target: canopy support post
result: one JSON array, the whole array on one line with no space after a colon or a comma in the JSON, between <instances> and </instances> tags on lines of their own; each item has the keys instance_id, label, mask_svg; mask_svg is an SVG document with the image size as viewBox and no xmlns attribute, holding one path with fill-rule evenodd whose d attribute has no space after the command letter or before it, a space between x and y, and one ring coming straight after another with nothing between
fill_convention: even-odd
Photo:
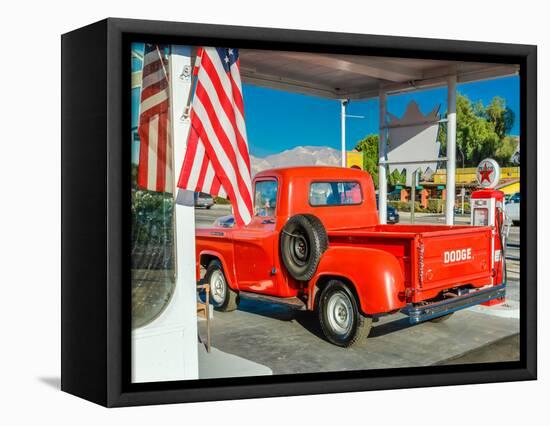
<instances>
[{"instance_id":1,"label":"canopy support post","mask_svg":"<svg viewBox=\"0 0 550 426\"><path fill-rule=\"evenodd\" d=\"M381 89L379 93L379 142L378 146L379 154L378 177L378 206L379 222L382 224L386 224L387 220L387 193L386 162L386 112L387 96L386 92Z\"/></svg>"},{"instance_id":2,"label":"canopy support post","mask_svg":"<svg viewBox=\"0 0 550 426\"><path fill-rule=\"evenodd\" d=\"M346 108L348 101L347 99L342 99L341 102L341 167L347 167L346 154Z\"/></svg>"},{"instance_id":3,"label":"canopy support post","mask_svg":"<svg viewBox=\"0 0 550 426\"><path fill-rule=\"evenodd\" d=\"M456 174L456 87L457 79L456 75L448 77L447 112L447 141L446 154L447 158L446 177L446 205L445 216L447 225L454 225L454 211L456 191L455 172Z\"/></svg>"}]
</instances>

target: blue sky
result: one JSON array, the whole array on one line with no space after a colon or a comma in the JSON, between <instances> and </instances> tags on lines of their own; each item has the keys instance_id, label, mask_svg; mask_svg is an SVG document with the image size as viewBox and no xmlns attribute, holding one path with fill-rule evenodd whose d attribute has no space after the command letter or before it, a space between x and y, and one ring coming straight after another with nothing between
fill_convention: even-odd
<instances>
[{"instance_id":1,"label":"blue sky","mask_svg":"<svg viewBox=\"0 0 550 426\"><path fill-rule=\"evenodd\" d=\"M250 151L253 156L262 157L299 146L309 145L318 146L327 146L340 149L340 102L320 98L253 86L245 84L243 87L245 107L245 113ZM474 102L480 101L486 105L496 96L504 98L507 104L516 114L516 119L510 134L519 135L519 77L515 76L473 83L459 84L458 91ZM369 134L378 132L378 99L364 101L353 101L348 105L347 113L353 115L363 115L365 119L347 118L346 142L347 149L351 151L357 142ZM422 112L429 113L437 104L441 105L440 111L443 115L446 110L446 97L447 91L445 87L398 95L388 96L388 112L398 116L403 114L408 103L412 100L417 102ZM132 126L136 126L138 121L139 97L139 90L135 88L132 92ZM140 61L133 59L131 68L138 71L141 67ZM138 147L134 146L134 159L136 156Z\"/></svg>"},{"instance_id":2,"label":"blue sky","mask_svg":"<svg viewBox=\"0 0 550 426\"><path fill-rule=\"evenodd\" d=\"M340 102L331 100L245 85L244 94L247 129L251 153L256 156L263 156L301 145L328 146L340 149ZM459 84L457 90L474 102L480 101L484 104L488 104L494 96L501 96L506 100L507 104L516 114L516 119L510 134L515 135L519 134L519 77L509 77L482 82ZM347 114L365 116L365 119L348 118L346 125L346 143L348 149L352 149L358 141L369 134L378 132L379 103L377 99L365 101L352 101L347 108ZM446 87L398 95L389 96L387 111L400 117L405 111L407 104L412 100L416 101L422 111L426 114L439 104L441 114L446 112Z\"/></svg>"}]
</instances>

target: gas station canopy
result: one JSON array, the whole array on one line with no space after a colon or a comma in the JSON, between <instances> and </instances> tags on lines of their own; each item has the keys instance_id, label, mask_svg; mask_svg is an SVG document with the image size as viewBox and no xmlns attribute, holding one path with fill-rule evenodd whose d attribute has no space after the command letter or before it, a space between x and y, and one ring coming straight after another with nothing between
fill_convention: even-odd
<instances>
[{"instance_id":1,"label":"gas station canopy","mask_svg":"<svg viewBox=\"0 0 550 426\"><path fill-rule=\"evenodd\" d=\"M388 164L386 152L387 131L389 127L387 120L387 96L400 93L439 87L447 87L447 118L439 121L447 121L446 184L447 189L446 208L446 223L452 226L454 219L456 148L456 84L486 80L515 75L519 72L519 65L491 63L411 58L384 57L248 49L238 49L241 63L241 77L243 82L253 85L341 101L341 125L342 165L345 166L346 144L346 106L349 100L364 100L374 98L380 99L379 126L379 216L381 223L385 223L386 217L387 186L386 169ZM133 72L132 77L132 87L141 87L141 72ZM131 53L139 57L139 52Z\"/></svg>"},{"instance_id":2,"label":"gas station canopy","mask_svg":"<svg viewBox=\"0 0 550 426\"><path fill-rule=\"evenodd\" d=\"M254 85L337 100L341 100L341 124L342 166L345 166L346 146L346 106L349 100L364 100L372 98L379 98L379 158L378 177L379 199L379 215L380 223L386 222L387 187L386 169L389 164L387 154L387 132L390 126L387 121L387 96L404 92L440 87L447 87L447 118L440 120L447 122L447 138L446 157L439 159L446 161L447 191L445 212L446 224L451 226L454 222L456 151L456 84L485 80L514 75L519 72L519 65L441 60L313 53L240 49L241 77L244 82ZM423 123L411 123L407 126L414 126ZM428 162L438 159L424 159Z\"/></svg>"},{"instance_id":3,"label":"gas station canopy","mask_svg":"<svg viewBox=\"0 0 550 426\"><path fill-rule=\"evenodd\" d=\"M448 76L456 75L458 84L513 75L519 71L519 65L421 59L379 57L283 51L240 49L241 71L243 82L255 85L332 99L366 99L378 97L381 89L388 94L447 85Z\"/></svg>"}]
</instances>

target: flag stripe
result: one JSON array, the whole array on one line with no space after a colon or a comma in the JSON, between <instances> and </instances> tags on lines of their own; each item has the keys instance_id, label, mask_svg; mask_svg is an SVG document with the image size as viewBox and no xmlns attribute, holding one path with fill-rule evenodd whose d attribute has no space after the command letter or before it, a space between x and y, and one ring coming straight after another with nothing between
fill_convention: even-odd
<instances>
[{"instance_id":1,"label":"flag stripe","mask_svg":"<svg viewBox=\"0 0 550 426\"><path fill-rule=\"evenodd\" d=\"M235 169L232 169L228 158L216 139L215 133L211 127L207 129L209 122L203 123L198 114L195 114L195 127L202 135L201 140L207 152L216 152L217 156L210 156L210 160L212 161L222 185L227 192L232 202L235 203L235 214L236 220L247 223L246 216L243 212L246 208L243 201L236 182ZM203 112L202 116L207 116L203 111L202 105L197 97L194 100L195 112L199 111ZM216 145L212 146L212 141Z\"/></svg>"},{"instance_id":2,"label":"flag stripe","mask_svg":"<svg viewBox=\"0 0 550 426\"><path fill-rule=\"evenodd\" d=\"M158 133L157 155L157 170L156 185L157 191L163 191L166 186L166 172L170 167L162 167L166 162L167 138L167 113L163 113L158 116L158 126L157 131Z\"/></svg>"},{"instance_id":3,"label":"flag stripe","mask_svg":"<svg viewBox=\"0 0 550 426\"><path fill-rule=\"evenodd\" d=\"M195 108L195 114L200 117L201 121L211 143L210 145L205 144L205 149L212 161L212 151L219 157L225 173L231 181L231 185L238 189L241 194L247 194L247 185L250 185L250 175L248 175L248 184L243 178L242 172L237 163L237 159L231 145L218 120L219 115L216 114L209 98L200 96L198 84L196 97L194 102ZM252 202L251 197L240 197L247 207L252 211ZM204 98L205 105L201 102ZM211 145L212 150L208 150Z\"/></svg>"},{"instance_id":4,"label":"flag stripe","mask_svg":"<svg viewBox=\"0 0 550 426\"><path fill-rule=\"evenodd\" d=\"M194 156L194 162L190 162L187 164L188 174L188 180L186 188L195 191L197 188L196 184L198 180L199 168L204 160L204 146L198 143L198 136L194 130L191 131L196 135L195 151Z\"/></svg>"},{"instance_id":5,"label":"flag stripe","mask_svg":"<svg viewBox=\"0 0 550 426\"><path fill-rule=\"evenodd\" d=\"M158 141L158 123L159 121L158 116L154 116L148 123L148 127L149 141L148 145L149 157L153 160L149 162L148 167L149 170L148 177L147 187L157 189L156 181L158 162L156 157L157 153Z\"/></svg>"},{"instance_id":6,"label":"flag stripe","mask_svg":"<svg viewBox=\"0 0 550 426\"><path fill-rule=\"evenodd\" d=\"M245 185L251 185L249 170L240 150L235 153L235 147L238 143L239 139L235 131L234 122L232 123L222 109L214 92L212 87L209 92L202 83L198 83L196 91L196 96L202 101L204 101L204 105L211 121L216 131L218 137L232 162L233 167L238 168ZM206 83L210 81L206 78L201 81Z\"/></svg>"},{"instance_id":7,"label":"flag stripe","mask_svg":"<svg viewBox=\"0 0 550 426\"><path fill-rule=\"evenodd\" d=\"M222 90L220 90L220 96L223 94L230 99L232 104L236 106L235 113L237 123L241 122L243 130L245 129L244 124L244 109L242 101L240 78L238 86L231 77L223 73L223 65L219 56L211 58L210 62L213 68L215 68L216 74L218 75ZM242 136L246 139L246 131L243 131ZM204 55L206 59L210 59L210 55Z\"/></svg>"},{"instance_id":8,"label":"flag stripe","mask_svg":"<svg viewBox=\"0 0 550 426\"><path fill-rule=\"evenodd\" d=\"M168 192L172 193L174 184L173 161L173 149L171 137L171 133L169 112L167 111L164 115L166 134L166 157L165 178L165 185L164 192Z\"/></svg>"},{"instance_id":9,"label":"flag stripe","mask_svg":"<svg viewBox=\"0 0 550 426\"><path fill-rule=\"evenodd\" d=\"M142 70L142 84L140 98L140 111L138 131L140 138L140 157L138 167L138 186L143 189L161 192L169 192L173 190L172 144L170 138L169 95L168 77L166 68L167 64L163 47L151 44L145 44L144 56Z\"/></svg>"},{"instance_id":10,"label":"flag stripe","mask_svg":"<svg viewBox=\"0 0 550 426\"><path fill-rule=\"evenodd\" d=\"M149 156L148 147L144 143L144 141L148 140L149 129L149 125L139 125L138 132L140 140L139 162L138 165L138 178L137 183L139 187L143 188L147 188L148 184L148 168Z\"/></svg>"},{"instance_id":11,"label":"flag stripe","mask_svg":"<svg viewBox=\"0 0 550 426\"><path fill-rule=\"evenodd\" d=\"M216 72L206 68L206 75L200 82L208 93L208 96L216 107L220 118L226 117L228 121L224 127L229 136L230 133L235 136L237 145L242 163L248 156L248 148L246 140L246 131L239 129L238 122L235 112L234 105L228 97L222 82ZM204 64L210 64L209 57L205 54ZM219 113L222 108L225 114ZM246 175L250 174L250 168Z\"/></svg>"},{"instance_id":12,"label":"flag stripe","mask_svg":"<svg viewBox=\"0 0 550 426\"><path fill-rule=\"evenodd\" d=\"M204 178L203 188L205 188L205 192L212 194L213 187L213 183L215 175L214 169L211 162L209 160L207 163L206 161L207 167L206 172ZM212 195L216 195L218 194L214 194Z\"/></svg>"},{"instance_id":13,"label":"flag stripe","mask_svg":"<svg viewBox=\"0 0 550 426\"><path fill-rule=\"evenodd\" d=\"M163 91L156 93L153 95L149 96L142 101L141 105L141 109L142 113L155 106L156 106L162 102L167 101L168 99L168 95L167 91L163 90Z\"/></svg>"},{"instance_id":14,"label":"flag stripe","mask_svg":"<svg viewBox=\"0 0 550 426\"><path fill-rule=\"evenodd\" d=\"M208 167L210 164L210 162L207 157L204 157L201 165L196 186L199 190L203 189L203 192L207 192L207 188L204 186L204 182Z\"/></svg>"},{"instance_id":15,"label":"flag stripe","mask_svg":"<svg viewBox=\"0 0 550 426\"><path fill-rule=\"evenodd\" d=\"M221 145L217 139L214 129L211 126L203 106L198 98L194 100L197 126L200 126L202 138L206 153L215 152L216 156L209 155L211 161L214 162L214 166L221 183L235 203L240 216L243 216L242 210L247 208L246 204L251 206L251 200L247 203L243 199L237 181L236 171ZM206 117L205 121L197 117Z\"/></svg>"},{"instance_id":16,"label":"flag stripe","mask_svg":"<svg viewBox=\"0 0 550 426\"><path fill-rule=\"evenodd\" d=\"M160 69L149 74L144 75L142 78L142 87L146 88L155 84L161 81L166 81L164 69L160 68L162 69Z\"/></svg>"}]
</instances>

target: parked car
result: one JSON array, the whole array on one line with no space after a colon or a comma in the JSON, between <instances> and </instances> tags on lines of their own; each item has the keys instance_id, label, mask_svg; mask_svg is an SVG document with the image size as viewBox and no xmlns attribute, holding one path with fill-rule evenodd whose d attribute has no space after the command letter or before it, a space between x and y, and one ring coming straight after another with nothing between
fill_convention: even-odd
<instances>
[{"instance_id":1,"label":"parked car","mask_svg":"<svg viewBox=\"0 0 550 426\"><path fill-rule=\"evenodd\" d=\"M505 209L506 215L511 222L516 226L520 224L520 192L516 192L510 197L508 201L505 205Z\"/></svg>"},{"instance_id":2,"label":"parked car","mask_svg":"<svg viewBox=\"0 0 550 426\"><path fill-rule=\"evenodd\" d=\"M495 255L500 246L492 227L428 225L388 225L379 223L373 181L368 173L358 170L329 167L298 167L263 171L255 176L253 183L254 216L248 225L225 226L225 219L210 227L196 230L197 279L203 266L207 271L201 281L209 284L212 301L218 311L232 311L237 309L240 298L283 304L295 309L315 311L326 339L335 345L346 347L365 342L374 318L400 311L408 315L411 323L430 320L436 322L444 321L457 310L504 297L505 289L502 277L502 256Z\"/></svg>"},{"instance_id":3,"label":"parked car","mask_svg":"<svg viewBox=\"0 0 550 426\"><path fill-rule=\"evenodd\" d=\"M228 215L217 218L214 222L214 226L218 226L226 228L231 227L233 227L235 223L235 220L233 215Z\"/></svg>"},{"instance_id":4,"label":"parked car","mask_svg":"<svg viewBox=\"0 0 550 426\"><path fill-rule=\"evenodd\" d=\"M387 223L390 224L394 224L399 223L399 218L400 220L399 214L397 210L394 206L388 205L386 206L387 212Z\"/></svg>"},{"instance_id":5,"label":"parked car","mask_svg":"<svg viewBox=\"0 0 550 426\"><path fill-rule=\"evenodd\" d=\"M195 207L200 207L204 208L209 209L214 205L214 201L213 197L209 194L208 194L201 192L196 192L195 195Z\"/></svg>"},{"instance_id":6,"label":"parked car","mask_svg":"<svg viewBox=\"0 0 550 426\"><path fill-rule=\"evenodd\" d=\"M398 210L393 206L388 204L387 203L386 210L386 222L389 224L394 224L399 223L400 218ZM376 195L376 204L378 210L378 195Z\"/></svg>"}]
</instances>

